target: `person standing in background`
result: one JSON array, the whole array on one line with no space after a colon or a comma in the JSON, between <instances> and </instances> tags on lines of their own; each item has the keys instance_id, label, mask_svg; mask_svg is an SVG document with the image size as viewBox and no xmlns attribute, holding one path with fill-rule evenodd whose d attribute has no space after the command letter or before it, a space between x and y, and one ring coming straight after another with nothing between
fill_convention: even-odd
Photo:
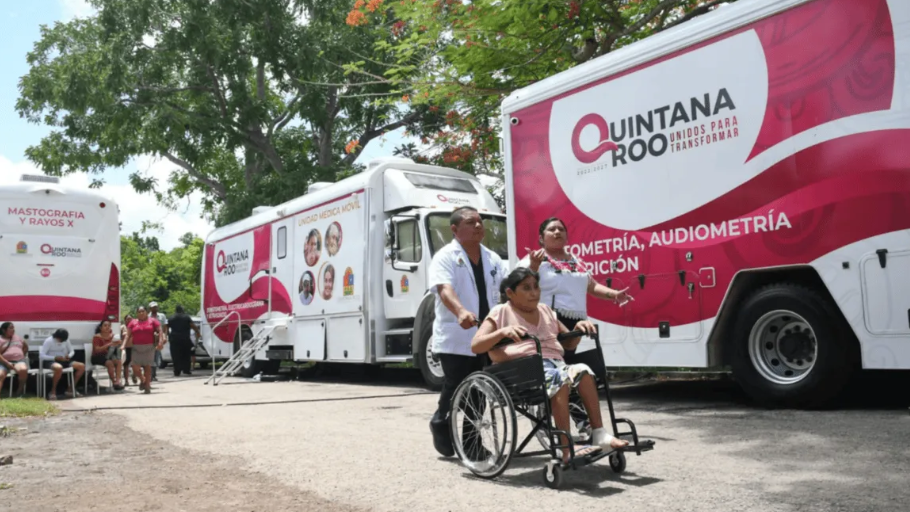
<instances>
[{"instance_id":1,"label":"person standing in background","mask_svg":"<svg viewBox=\"0 0 910 512\"><path fill-rule=\"evenodd\" d=\"M156 318L150 316L144 307L140 306L137 310L137 318L131 321L128 327L128 343L132 344L133 351L132 355L133 373L140 376L140 388L146 394L150 394L152 377L152 367L154 363L154 353L157 346L163 346L157 341L163 339L164 334L160 324Z\"/></svg>"},{"instance_id":2,"label":"person standing in background","mask_svg":"<svg viewBox=\"0 0 910 512\"><path fill-rule=\"evenodd\" d=\"M125 354L123 364L123 385L125 386L129 384L130 380L130 367L132 360L132 341L128 334L128 325L134 318L128 314L124 316L120 327L121 335L120 339L123 340L124 354ZM132 376L132 380L133 384L138 384L138 378L135 372Z\"/></svg>"},{"instance_id":3,"label":"person standing in background","mask_svg":"<svg viewBox=\"0 0 910 512\"><path fill-rule=\"evenodd\" d=\"M185 313L184 308L179 304L175 309L175 314L167 320L167 325L170 331L170 347L175 377L180 375L181 371L187 375L192 375L192 361L193 345L191 337L191 331L195 332L197 338L200 337L198 328L192 321L191 317Z\"/></svg>"},{"instance_id":4,"label":"person standing in background","mask_svg":"<svg viewBox=\"0 0 910 512\"><path fill-rule=\"evenodd\" d=\"M159 367L163 368L163 360L161 352L165 343L167 343L167 324L168 320L166 316L158 311L158 303L154 301L149 303L149 316L157 320L160 325L163 338L159 344L156 344L156 348L154 356L154 363L152 367L152 380L157 382L157 370Z\"/></svg>"}]
</instances>

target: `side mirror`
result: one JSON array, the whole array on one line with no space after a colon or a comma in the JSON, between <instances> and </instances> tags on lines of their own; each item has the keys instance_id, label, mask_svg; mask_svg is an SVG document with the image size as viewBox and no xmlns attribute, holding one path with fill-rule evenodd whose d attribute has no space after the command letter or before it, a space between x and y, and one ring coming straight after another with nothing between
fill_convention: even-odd
<instances>
[{"instance_id":1,"label":"side mirror","mask_svg":"<svg viewBox=\"0 0 910 512\"><path fill-rule=\"evenodd\" d=\"M394 226L391 219L387 219L389 220L384 221L385 241L386 247L392 248L395 244L395 233Z\"/></svg>"},{"instance_id":2,"label":"side mirror","mask_svg":"<svg viewBox=\"0 0 910 512\"><path fill-rule=\"evenodd\" d=\"M268 297L264 298L257 298L253 296L252 290L252 286L253 282L257 276L261 273L268 275L271 273L268 269L262 269L254 274L249 281L248 291L248 295L251 300L261 300L266 303L270 302Z\"/></svg>"}]
</instances>

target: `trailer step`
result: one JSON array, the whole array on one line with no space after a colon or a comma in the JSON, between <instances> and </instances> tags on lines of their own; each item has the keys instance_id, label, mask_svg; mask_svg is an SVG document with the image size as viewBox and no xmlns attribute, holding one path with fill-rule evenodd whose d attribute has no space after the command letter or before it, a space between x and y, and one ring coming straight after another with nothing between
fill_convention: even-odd
<instances>
[{"instance_id":1,"label":"trailer step","mask_svg":"<svg viewBox=\"0 0 910 512\"><path fill-rule=\"evenodd\" d=\"M232 374L241 368L244 362L248 359L255 356L257 352L267 345L271 337L277 326L271 325L264 328L256 335L244 343L238 351L234 354L203 383L207 385L210 383L217 386L220 381L225 377Z\"/></svg>"}]
</instances>

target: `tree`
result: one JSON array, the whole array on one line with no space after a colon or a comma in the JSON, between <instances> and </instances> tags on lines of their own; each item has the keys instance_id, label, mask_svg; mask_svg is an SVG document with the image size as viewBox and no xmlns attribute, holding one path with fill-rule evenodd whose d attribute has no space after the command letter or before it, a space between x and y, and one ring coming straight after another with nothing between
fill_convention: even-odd
<instances>
[{"instance_id":1,"label":"tree","mask_svg":"<svg viewBox=\"0 0 910 512\"><path fill-rule=\"evenodd\" d=\"M191 232L187 232L179 238L179 241L185 248L190 246L197 237Z\"/></svg>"},{"instance_id":2,"label":"tree","mask_svg":"<svg viewBox=\"0 0 910 512\"><path fill-rule=\"evenodd\" d=\"M121 314L134 313L138 305L146 305L153 300L159 302L160 311L171 315L178 304L183 305L190 314L199 310L200 302L201 262L205 243L200 238L191 236L184 247L179 247L167 252L158 250L155 238L143 239L135 232L131 237L121 236ZM144 242L148 240L155 240L154 247Z\"/></svg>"},{"instance_id":3,"label":"tree","mask_svg":"<svg viewBox=\"0 0 910 512\"><path fill-rule=\"evenodd\" d=\"M28 157L52 176L82 171L96 176L104 170L123 166L138 156L151 155L173 166L168 183L159 183L138 172L131 175L132 186L139 192L154 192L162 203L171 204L197 190L204 195L204 211L219 224L249 215L251 206L272 204L295 197L313 180L332 180L355 170L354 161L370 140L418 120L422 111L375 100L394 89L389 83L368 79L366 74L381 74L386 68L359 55L370 52L383 34L354 29L343 23L350 6L347 0L145 0L90 0L98 15L42 28L41 37L27 57L31 70L20 80L20 96L16 107L21 117L52 127L52 133L25 151ZM356 62L362 73L346 74L345 63Z\"/></svg>"},{"instance_id":4,"label":"tree","mask_svg":"<svg viewBox=\"0 0 910 512\"><path fill-rule=\"evenodd\" d=\"M392 86L412 105L427 105L430 112L412 132L433 149L430 153L418 151L414 144L399 148L399 153L441 165L457 167L470 172L500 175L502 166L498 149L500 127L498 117L500 104L511 92L694 18L732 0L531 0L519 1L483 0L442 0L416 1L353 0L346 22L371 33L385 33L375 43L374 59L388 63L382 75L377 77L357 63L347 65L351 73L368 75Z\"/></svg>"}]
</instances>

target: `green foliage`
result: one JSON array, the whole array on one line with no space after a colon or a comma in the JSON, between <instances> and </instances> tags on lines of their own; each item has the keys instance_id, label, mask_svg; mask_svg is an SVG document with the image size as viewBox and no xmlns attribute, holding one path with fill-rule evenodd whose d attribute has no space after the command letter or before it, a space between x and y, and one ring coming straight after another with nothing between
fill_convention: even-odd
<instances>
[{"instance_id":1,"label":"green foliage","mask_svg":"<svg viewBox=\"0 0 910 512\"><path fill-rule=\"evenodd\" d=\"M133 314L138 306L146 305L152 300L159 302L159 310L167 315L171 315L178 304L183 305L188 314L194 314L200 309L200 294L201 270L204 242L190 233L183 235L180 240L183 245L168 252L158 250L158 240L154 237L142 238L135 232L131 237L121 236L121 317L128 313Z\"/></svg>"},{"instance_id":2,"label":"green foliage","mask_svg":"<svg viewBox=\"0 0 910 512\"><path fill-rule=\"evenodd\" d=\"M490 0L353 0L346 22L371 33L383 33L374 47L373 59L390 63L382 75L412 106L426 105L439 115L426 117L412 132L436 149L434 155L423 157L429 162L486 174L499 174L502 168L499 152L499 109L502 101L514 91L684 22L732 0L536 0L511 1ZM360 63L352 63L347 66L351 73L363 73ZM400 148L401 155L416 154L416 147Z\"/></svg>"},{"instance_id":3,"label":"green foliage","mask_svg":"<svg viewBox=\"0 0 910 512\"><path fill-rule=\"evenodd\" d=\"M6 398L0 401L0 417L21 417L44 416L56 415L60 412L59 408L54 404L40 398Z\"/></svg>"},{"instance_id":4,"label":"green foliage","mask_svg":"<svg viewBox=\"0 0 910 512\"><path fill-rule=\"evenodd\" d=\"M90 0L99 13L92 17L41 28L41 37L27 57L31 70L20 79L17 111L31 122L48 125L54 131L25 152L44 172L58 176L77 171L97 175L105 170L125 166L138 156L149 155L173 165L167 183L158 183L140 171L131 175L131 185L139 192L154 193L162 204L172 204L194 192L203 193L203 211L219 225L249 215L251 206L276 204L299 195L306 183L354 171L353 163L369 140L414 121L417 115L390 103L373 101L389 93L391 86L367 77L384 71L384 66L364 60L358 75L345 74L345 65L370 52L383 34L354 29L343 22L349 7L349 0L142 0ZM357 147L345 152L345 145L356 140Z\"/></svg>"}]
</instances>

